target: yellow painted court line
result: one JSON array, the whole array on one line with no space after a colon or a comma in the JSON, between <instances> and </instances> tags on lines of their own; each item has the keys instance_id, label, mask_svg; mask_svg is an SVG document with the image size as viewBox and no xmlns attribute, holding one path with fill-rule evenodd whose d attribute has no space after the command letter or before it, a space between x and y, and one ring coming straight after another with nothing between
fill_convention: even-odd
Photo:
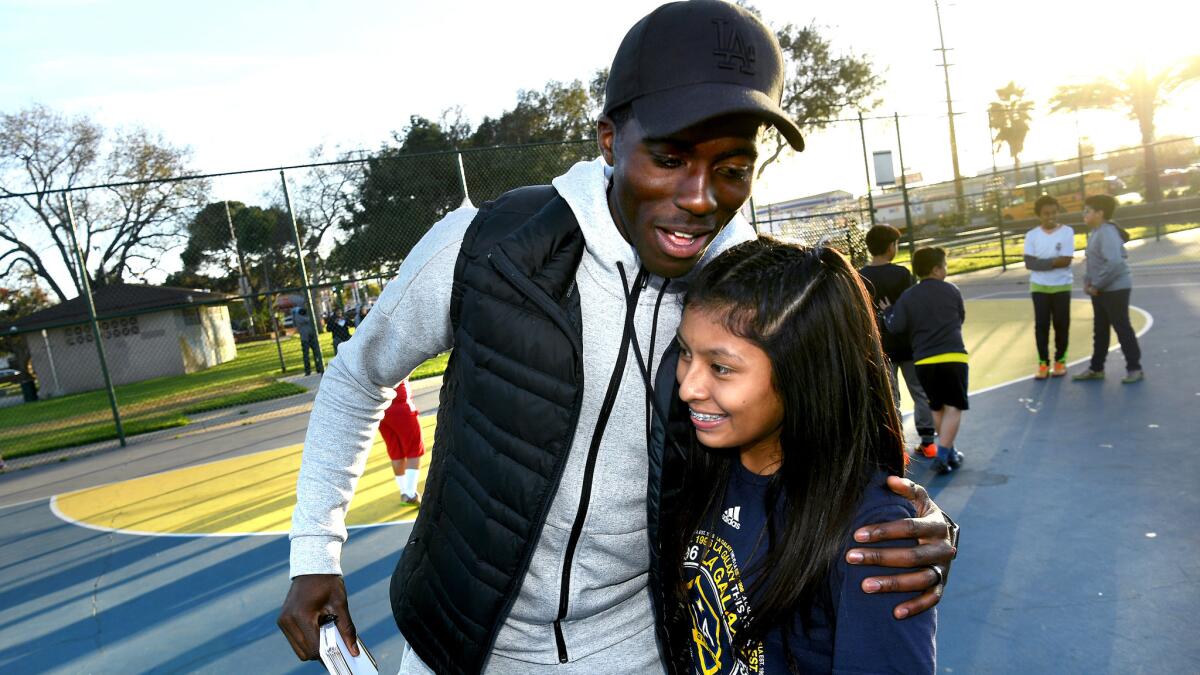
<instances>
[{"instance_id":1,"label":"yellow painted court line","mask_svg":"<svg viewBox=\"0 0 1200 675\"><path fill-rule=\"evenodd\" d=\"M64 521L95 530L147 536L277 536L287 534L295 501L295 486L303 447L298 444L84 489L50 498L51 511ZM968 300L964 339L971 356L972 394L978 394L1031 378L1036 362L1032 325L1032 307L1028 298ZM372 449L347 515L347 527L353 529L413 522L417 509L400 503L389 460L379 440ZM1075 344L1091 345L1091 305L1085 300L1072 302L1072 339ZM1151 315L1133 306L1135 326L1141 336L1154 324ZM427 450L432 448L436 416L420 418ZM429 451L422 459L422 486L430 457Z\"/></svg>"},{"instance_id":2,"label":"yellow painted court line","mask_svg":"<svg viewBox=\"0 0 1200 675\"><path fill-rule=\"evenodd\" d=\"M104 485L52 497L51 510L63 520L92 529L153 536L239 536L287 534L295 501L295 485L303 446L295 445ZM381 441L376 441L347 514L347 526L352 529L413 522L417 508L401 504L388 457ZM435 417L421 418L426 447L431 448ZM422 458L422 486L430 454Z\"/></svg>"}]
</instances>

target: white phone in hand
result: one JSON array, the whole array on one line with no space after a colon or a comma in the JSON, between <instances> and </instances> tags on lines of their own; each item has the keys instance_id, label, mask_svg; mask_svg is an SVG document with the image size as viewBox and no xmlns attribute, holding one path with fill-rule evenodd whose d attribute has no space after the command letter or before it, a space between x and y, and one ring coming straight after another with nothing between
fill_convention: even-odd
<instances>
[{"instance_id":1,"label":"white phone in hand","mask_svg":"<svg viewBox=\"0 0 1200 675\"><path fill-rule=\"evenodd\" d=\"M345 642L333 621L329 621L321 626L320 637L320 659L331 675L378 675L378 667L376 661L359 638L357 645L360 656L352 656Z\"/></svg>"}]
</instances>

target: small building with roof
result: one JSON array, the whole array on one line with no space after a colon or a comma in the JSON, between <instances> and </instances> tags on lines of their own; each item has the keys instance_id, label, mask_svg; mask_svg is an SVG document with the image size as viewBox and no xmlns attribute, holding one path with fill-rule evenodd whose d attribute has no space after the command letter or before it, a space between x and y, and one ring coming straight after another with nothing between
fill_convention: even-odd
<instances>
[{"instance_id":1,"label":"small building with roof","mask_svg":"<svg viewBox=\"0 0 1200 675\"><path fill-rule=\"evenodd\" d=\"M227 303L234 296L199 290L158 286L116 283L95 288L93 297L109 373L115 385L126 384L155 378L196 372L234 359L237 355ZM2 327L5 334L23 334L30 352L32 365L41 397L51 397L104 388L104 380L84 298L78 297L29 315Z\"/></svg>"}]
</instances>

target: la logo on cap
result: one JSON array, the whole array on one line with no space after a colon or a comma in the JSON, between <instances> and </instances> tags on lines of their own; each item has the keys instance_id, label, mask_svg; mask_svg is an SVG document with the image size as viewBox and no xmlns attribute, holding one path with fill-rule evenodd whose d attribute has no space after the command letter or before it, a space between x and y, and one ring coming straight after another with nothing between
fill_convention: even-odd
<instances>
[{"instance_id":1,"label":"la logo on cap","mask_svg":"<svg viewBox=\"0 0 1200 675\"><path fill-rule=\"evenodd\" d=\"M731 27L729 21L720 19L713 19L712 23L716 26L717 34L717 45L713 53L717 58L717 64L718 68L730 70L734 69L736 64L740 63L740 73L751 75L755 74L754 65L756 58L756 51L754 45L746 43L736 28Z\"/></svg>"}]
</instances>

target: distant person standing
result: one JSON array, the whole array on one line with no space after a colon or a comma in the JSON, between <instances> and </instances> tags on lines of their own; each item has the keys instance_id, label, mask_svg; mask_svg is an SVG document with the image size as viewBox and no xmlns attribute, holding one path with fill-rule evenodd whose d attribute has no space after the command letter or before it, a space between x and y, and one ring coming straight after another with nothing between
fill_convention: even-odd
<instances>
[{"instance_id":1,"label":"distant person standing","mask_svg":"<svg viewBox=\"0 0 1200 675\"><path fill-rule=\"evenodd\" d=\"M1068 345L1070 321L1070 301L1073 278L1070 267L1073 261L1074 232L1071 227L1058 223L1059 203L1053 196L1044 195L1035 202L1035 211L1041 223L1026 234L1024 245L1024 263L1030 274L1030 287L1034 309L1036 346L1039 360L1035 378L1040 380L1066 375L1066 353ZM1051 324L1054 330L1055 344L1052 369L1050 364L1049 337Z\"/></svg>"},{"instance_id":2,"label":"distant person standing","mask_svg":"<svg viewBox=\"0 0 1200 675\"><path fill-rule=\"evenodd\" d=\"M336 308L327 322L326 327L331 335L333 352L336 357L338 348L341 343L349 340L351 336L350 329L351 323L344 315L342 308Z\"/></svg>"},{"instance_id":3,"label":"distant person standing","mask_svg":"<svg viewBox=\"0 0 1200 675\"><path fill-rule=\"evenodd\" d=\"M927 396L934 418L937 433L936 456L933 463L934 472L942 474L957 470L964 458L955 445L963 414L968 408L968 357L962 335L962 326L965 320L965 306L960 292L955 285L944 281L947 274L946 252L940 247L925 247L917 250L913 256L913 270L920 282L904 292L896 303L884 314L888 329L895 333L907 334L912 344L917 376Z\"/></svg>"},{"instance_id":4,"label":"distant person standing","mask_svg":"<svg viewBox=\"0 0 1200 675\"><path fill-rule=\"evenodd\" d=\"M894 334L888 331L882 316L883 307L895 303L903 292L917 282L908 268L892 263L898 251L899 230L889 225L875 225L866 234L866 245L872 256L871 262L859 270L871 297L880 331L883 350L888 359L893 388L893 396L898 409L900 404L899 373L903 373L905 384L914 402L914 424L919 435L921 452L928 458L936 457L935 426L926 395L919 382L913 361L912 348L906 336Z\"/></svg>"},{"instance_id":5,"label":"distant person standing","mask_svg":"<svg viewBox=\"0 0 1200 675\"><path fill-rule=\"evenodd\" d=\"M309 352L312 351L316 370L318 374L323 374L324 370L319 344L317 339L316 326L306 307L292 308L293 325L297 329L300 339L305 373L306 377L311 374L312 369Z\"/></svg>"},{"instance_id":6,"label":"distant person standing","mask_svg":"<svg viewBox=\"0 0 1200 675\"><path fill-rule=\"evenodd\" d=\"M1073 376L1076 381L1103 379L1105 362L1110 343L1110 328L1116 332L1126 364L1127 373L1121 382L1127 384L1141 381L1145 377L1140 362L1140 347L1129 317L1129 309L1132 281L1124 247L1129 235L1111 220L1117 206L1115 198L1108 195L1094 195L1086 198L1083 214L1085 224L1089 229L1085 263L1084 290L1091 297L1094 315L1093 353L1089 367Z\"/></svg>"}]
</instances>

